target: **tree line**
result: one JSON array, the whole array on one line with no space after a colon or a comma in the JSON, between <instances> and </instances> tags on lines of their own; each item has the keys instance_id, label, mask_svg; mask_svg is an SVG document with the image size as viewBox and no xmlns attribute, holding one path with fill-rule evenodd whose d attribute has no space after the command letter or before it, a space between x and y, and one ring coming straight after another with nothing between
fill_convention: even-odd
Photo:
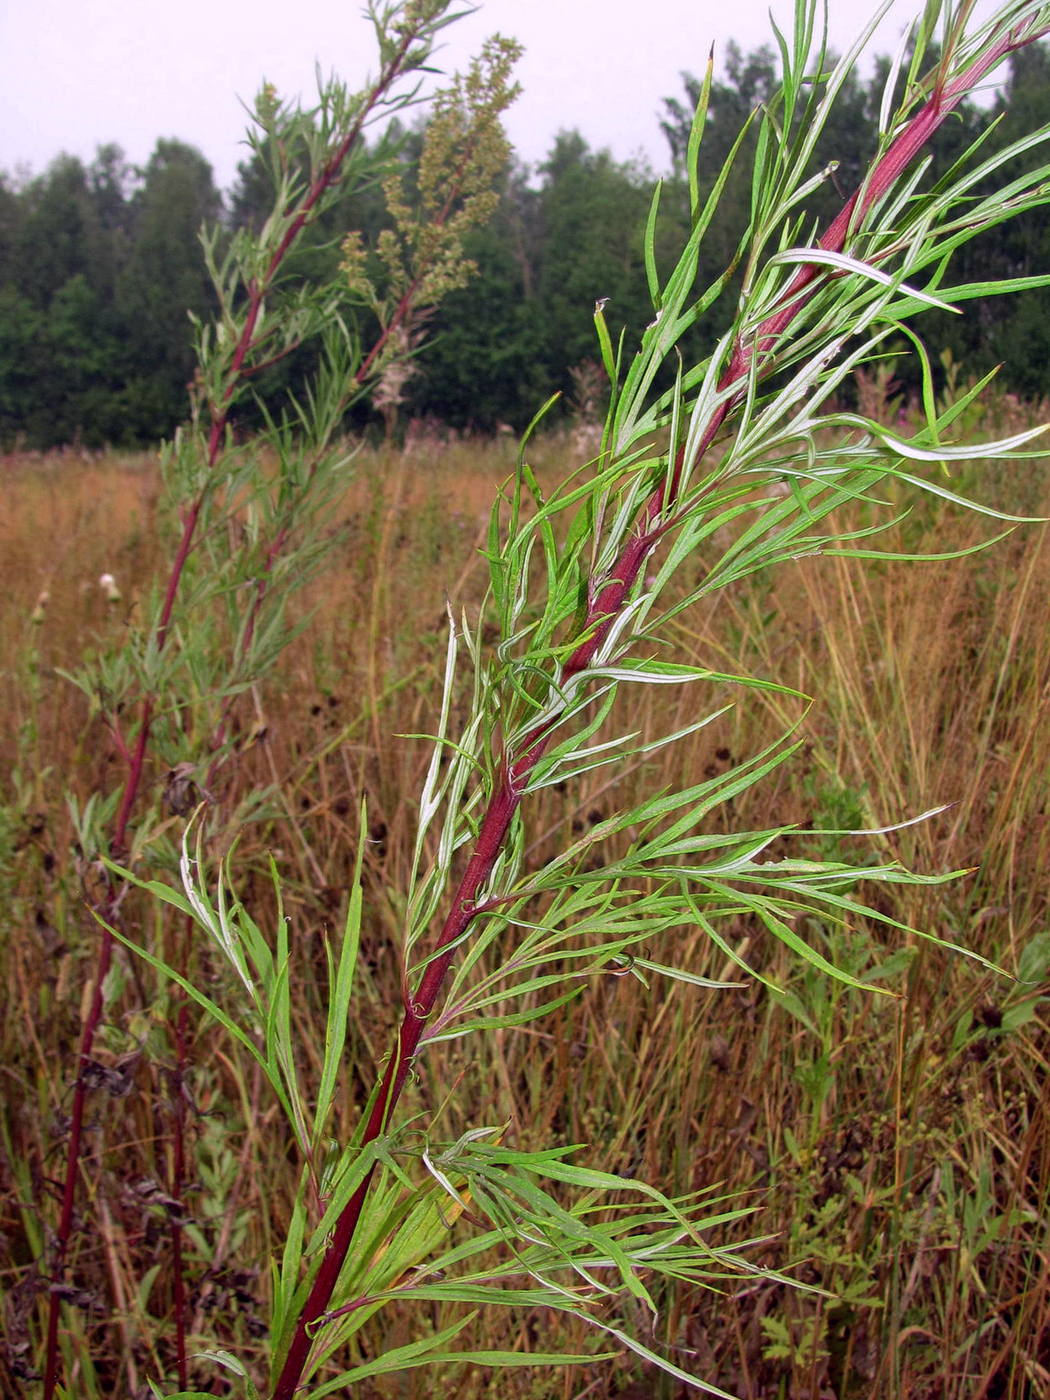
<instances>
[{"instance_id":1,"label":"tree line","mask_svg":"<svg viewBox=\"0 0 1050 1400\"><path fill-rule=\"evenodd\" d=\"M185 418L195 360L191 316L207 318L214 304L199 231L204 222L229 231L265 218L272 202L264 151L240 166L234 188L223 198L206 158L191 145L159 140L146 166L133 169L117 145L101 146L91 164L63 154L41 175L21 182L0 175L0 442L44 448L65 444L132 446L156 442ZM561 132L535 172L513 161L505 171L500 205L490 223L470 235L468 251L477 268L470 284L448 296L428 324L411 372L386 405L386 422L427 415L451 426L489 431L506 422L518 430L555 389L571 398L588 379L579 369L595 358L592 307L605 297L610 327L627 329L627 346L651 318L642 247L654 182L649 169L593 149L576 132ZM1007 387L1027 398L1050 393L1050 288L1017 297L977 300L964 318L930 311L922 328L930 347L976 374L1001 363ZM1050 48L1036 45L1014 56L1005 85L989 106L965 105L939 136L923 182L935 182L980 135L990 151L1050 122ZM851 76L813 156L813 172L827 171L799 212L800 222L829 220L856 185L879 141L879 113L889 62L881 60L868 80ZM776 59L766 46L747 53L730 44L723 75L711 85L700 178L710 190L748 114L776 90ZM1050 229L1036 216L1017 218L959 252L943 273L943 282L1034 276L1050 271ZM332 272L347 229L358 229L367 250L390 223L380 184L329 212L309 230L290 273L307 279ZM656 248L680 246L688 205L682 170L699 80L683 73L684 96L665 100L662 121L673 169L662 190ZM751 160L746 136L707 239L700 274L705 283L736 259L748 219ZM278 388L294 382L311 350L305 346L260 377L259 414ZM394 128L381 138L388 160L412 171L422 133ZM723 327L715 307L698 334L712 343ZM1019 170L1044 159L1038 146L1016 156Z\"/></svg>"}]
</instances>

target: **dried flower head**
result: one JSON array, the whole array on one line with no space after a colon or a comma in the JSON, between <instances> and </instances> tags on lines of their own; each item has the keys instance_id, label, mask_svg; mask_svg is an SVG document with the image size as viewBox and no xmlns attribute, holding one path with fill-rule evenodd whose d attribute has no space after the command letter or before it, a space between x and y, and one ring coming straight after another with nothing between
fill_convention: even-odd
<instances>
[{"instance_id":1,"label":"dried flower head","mask_svg":"<svg viewBox=\"0 0 1050 1400\"><path fill-rule=\"evenodd\" d=\"M99 576L98 585L109 603L119 602L122 596L113 574L105 572Z\"/></svg>"}]
</instances>

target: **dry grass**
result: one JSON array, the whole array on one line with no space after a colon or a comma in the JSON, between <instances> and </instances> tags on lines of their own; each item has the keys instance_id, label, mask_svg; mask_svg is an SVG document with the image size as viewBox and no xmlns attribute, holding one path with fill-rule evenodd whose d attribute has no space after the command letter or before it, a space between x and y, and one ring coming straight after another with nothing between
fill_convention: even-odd
<instances>
[{"instance_id":1,"label":"dry grass","mask_svg":"<svg viewBox=\"0 0 1050 1400\"><path fill-rule=\"evenodd\" d=\"M1050 653L1050 559L1044 527L1030 526L971 560L915 566L807 559L680 623L675 641L683 656L773 676L816 698L788 714L750 694L715 728L625 775L617 790L548 791L532 816L537 853L602 818L610 802L738 761L772 739L784 718L801 719L806 744L797 761L729 816L743 824L846 828L891 822L942 803L955 804L928 823L880 838L793 837L794 850L841 841L932 870L977 866L975 874L886 910L1040 982L1021 986L955 954L881 928L807 928L823 950L861 975L891 960L882 995L855 994L797 968L742 922L738 945L783 995L758 983L717 996L611 978L539 1025L449 1046L423 1064L414 1107L434 1112L458 1082L437 1131L508 1120L521 1143L588 1142L592 1160L680 1192L716 1187L754 1202L755 1258L828 1290L798 1294L765 1279L729 1297L685 1292L665 1302L659 1340L691 1353L690 1365L741 1396L809 1400L1036 1397L1050 1388L1047 1069L1047 910ZM237 717L244 739L216 794L230 814L256 790L267 794L239 846L244 890L259 901L265 852L279 858L302 959L297 1004L305 1026L323 1001L322 930L339 917L365 796L369 827L363 997L355 1009L339 1121L351 1126L397 1008L396 935L426 746L403 736L431 728L438 694L446 596L475 607L485 584L480 533L512 447L423 442L403 456L363 454L339 512L346 529L331 570L309 588L311 622L268 689L248 696ZM44 1283L31 1268L49 1219L94 936L64 794L112 790L117 761L86 700L61 677L86 647L118 641L159 565L156 468L148 461L6 460L0 542L0 772L0 873L7 916L0 955L9 1002L4 1022L0 1258L8 1348L0 1389L14 1395L32 1366ZM78 1396L135 1395L171 1362L165 1196L173 1116L185 1112L197 1161L187 1232L195 1334L250 1354L266 1311L261 1264L278 1243L296 1177L257 1080L222 1035L197 1027L185 1087L172 1074L176 1001L149 971L126 960L102 1042L81 1202L68 1365ZM373 1382L375 1395L535 1396L673 1395L673 1383L636 1372L625 1365L536 1376L483 1370ZM908 549L956 549L976 540L982 522L929 505L899 528ZM483 1322L478 1345L557 1348L589 1345L542 1314ZM694 697L661 688L659 716L651 692L623 698L627 730L686 723ZM994 477L974 487L983 500L1050 513L1044 472L1018 482ZM690 929L672 955L707 976L726 973L725 957ZM128 929L169 949L184 933L136 904ZM416 1315L391 1315L376 1347L411 1339ZM1001 400L985 425L989 437L1015 424L1022 410ZM561 473L563 443L539 447L537 468ZM123 598L108 604L96 581L105 570L117 576ZM50 594L42 622L31 618L41 591Z\"/></svg>"}]
</instances>

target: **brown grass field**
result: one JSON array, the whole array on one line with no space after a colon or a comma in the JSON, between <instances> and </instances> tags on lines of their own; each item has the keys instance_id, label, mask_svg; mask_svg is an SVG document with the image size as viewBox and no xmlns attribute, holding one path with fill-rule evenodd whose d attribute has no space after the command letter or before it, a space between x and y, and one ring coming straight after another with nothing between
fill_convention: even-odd
<instances>
[{"instance_id":1,"label":"brown grass field","mask_svg":"<svg viewBox=\"0 0 1050 1400\"><path fill-rule=\"evenodd\" d=\"M797 720L805 747L730 814L746 828L793 824L839 830L881 826L951 803L931 820L881 837L799 836L792 849L896 857L920 871L970 870L952 883L902 889L887 913L994 961L1004 972L883 926L805 929L821 952L873 984L863 993L826 980L740 920L737 948L771 982L719 993L610 976L540 1023L438 1047L426 1057L406 1111L438 1114L441 1136L502 1122L520 1145L587 1143L586 1161L683 1193L711 1187L755 1207L735 1233L757 1239L751 1258L825 1291L796 1291L760 1275L721 1294L683 1288L663 1301L653 1346L747 1400L1035 1400L1050 1393L1050 1017L1050 559L1046 526L1035 524L964 560L910 564L806 558L678 620L674 658L771 677L812 696L811 707L745 690L724 720L623 773L617 785L546 791L531 818L537 853L557 847L631 797L740 762ZM486 580L478 549L494 492L513 465L513 445L433 441L404 454L363 452L341 505L332 564L297 601L306 624L270 682L239 700L241 743L214 796L239 840L235 871L246 902L266 900L266 855L277 859L300 958L296 1005L307 1027L323 1001L322 931L342 918L364 797L368 815L364 957L337 1117L350 1130L398 1008L398 920L427 745L409 737L433 729L445 642L444 599L477 610ZM163 566L167 535L152 459L4 457L0 545L0 978L7 994L0 1030L0 1279L4 1300L0 1394L32 1393L47 1281L33 1261L45 1257L97 929L87 908L94 871L80 859L67 801L116 791L120 760L86 697L64 678L86 649L117 646ZM81 1180L65 1338L79 1397L147 1395L147 1377L171 1377L171 1286L164 1198L177 1115L192 1155L185 1236L193 1350L218 1344L244 1357L262 1353L271 1252L279 1254L297 1167L256 1071L228 1037L190 1015L186 1084L173 1073L172 1034L181 1006L153 972L122 954L114 972ZM671 1397L686 1392L626 1354L621 1362L544 1372L449 1366L367 1382L364 1397ZM541 1311L478 1318L471 1347L600 1350L591 1335ZM1036 463L961 470L952 485L1006 510L1050 516L1047 469ZM997 532L997 523L927 499L896 531L907 550L950 551ZM623 694L620 730L665 731L689 722L694 691ZM370 1349L399 1345L443 1318L420 1306L383 1312L365 1333ZM715 979L732 970L723 954L688 926L667 958ZM989 439L1032 421L1029 411L1000 396L971 428ZM166 946L160 910L131 897L126 918L133 935ZM177 776L151 771L149 796L178 835ZM552 436L533 453L540 479L564 472L568 443ZM225 1395L215 1367L198 1362L193 1382ZM108 602L96 580L113 573L122 597Z\"/></svg>"}]
</instances>

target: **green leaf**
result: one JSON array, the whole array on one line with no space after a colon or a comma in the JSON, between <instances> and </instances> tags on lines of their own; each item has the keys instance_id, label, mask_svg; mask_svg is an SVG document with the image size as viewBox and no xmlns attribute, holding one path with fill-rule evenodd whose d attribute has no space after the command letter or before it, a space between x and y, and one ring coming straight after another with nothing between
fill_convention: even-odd
<instances>
[{"instance_id":1,"label":"green leaf","mask_svg":"<svg viewBox=\"0 0 1050 1400\"><path fill-rule=\"evenodd\" d=\"M1050 973L1050 929L1035 933L1021 951L1017 969L1017 979L1020 984L1025 985L1039 984L1045 981Z\"/></svg>"},{"instance_id":2,"label":"green leaf","mask_svg":"<svg viewBox=\"0 0 1050 1400\"><path fill-rule=\"evenodd\" d=\"M715 1397L715 1400L736 1400L733 1396L692 1373L685 1371L645 1345L620 1328L587 1318L605 1334L614 1338L630 1351L656 1367L665 1374L698 1390L703 1394Z\"/></svg>"},{"instance_id":3,"label":"green leaf","mask_svg":"<svg viewBox=\"0 0 1050 1400\"><path fill-rule=\"evenodd\" d=\"M604 300L595 304L594 319L602 362L610 383L616 385L618 376L610 338L604 314Z\"/></svg>"},{"instance_id":4,"label":"green leaf","mask_svg":"<svg viewBox=\"0 0 1050 1400\"><path fill-rule=\"evenodd\" d=\"M349 892L346 918L340 947L338 964L333 973L333 962L330 948L327 942L325 949L329 980L328 1011L326 1021L324 1058L313 1119L312 1139L315 1149L324 1132L343 1055L349 1011L360 941L362 902L361 876L368 826L364 798L360 810L359 840L355 866Z\"/></svg>"},{"instance_id":5,"label":"green leaf","mask_svg":"<svg viewBox=\"0 0 1050 1400\"><path fill-rule=\"evenodd\" d=\"M319 1400L371 1376L412 1369L419 1366L433 1364L442 1353L442 1348L474 1321L477 1313L470 1313L466 1317L435 1333L418 1341L385 1351L381 1356L346 1371L310 1391L313 1400Z\"/></svg>"}]
</instances>

